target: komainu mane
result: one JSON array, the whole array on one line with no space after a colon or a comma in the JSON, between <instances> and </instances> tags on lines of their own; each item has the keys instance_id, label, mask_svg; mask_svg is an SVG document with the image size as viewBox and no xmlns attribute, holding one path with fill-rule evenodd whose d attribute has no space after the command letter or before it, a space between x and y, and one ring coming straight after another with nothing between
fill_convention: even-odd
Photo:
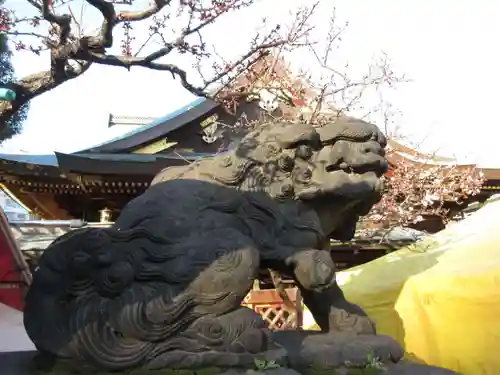
<instances>
[{"instance_id":1,"label":"komainu mane","mask_svg":"<svg viewBox=\"0 0 500 375\"><path fill-rule=\"evenodd\" d=\"M374 325L360 307L347 301L335 280L335 268L328 249L330 237L345 240L353 236L357 221L381 198L382 186L379 179L387 168L384 151L386 140L376 126L353 118L343 118L319 128L304 124L276 123L263 126L248 134L236 150L228 154L205 159L184 167L173 167L160 172L146 192L128 203L111 228L77 230L60 237L44 253L34 274L33 283L27 295L24 320L27 333L41 353L94 369L116 371L142 367L151 369L174 368L253 366L255 359L273 359L282 365L338 367L348 362L362 365L370 355L389 363L402 357L401 347L389 337L375 335ZM323 333L302 331L270 332L259 314L241 305L260 269L265 267L293 277L300 288L304 299Z\"/></svg>"}]
</instances>

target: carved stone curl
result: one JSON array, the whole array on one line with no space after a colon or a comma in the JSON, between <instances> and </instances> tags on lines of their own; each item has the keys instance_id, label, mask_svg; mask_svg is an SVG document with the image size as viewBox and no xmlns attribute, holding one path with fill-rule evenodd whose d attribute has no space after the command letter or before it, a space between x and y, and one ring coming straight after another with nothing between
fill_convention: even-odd
<instances>
[{"instance_id":1,"label":"carved stone curl","mask_svg":"<svg viewBox=\"0 0 500 375\"><path fill-rule=\"evenodd\" d=\"M318 342L346 353L349 343L362 342L356 358L368 358L371 352L380 353L384 360L398 360L402 354L400 347L390 338L373 336L375 327L360 307L347 301L335 281L335 268L328 249L329 238L348 239L353 235L359 216L365 214L381 198L382 187L379 178L387 169L384 151L386 140L376 126L356 119L344 118L320 128L302 124L276 123L261 127L247 135L236 150L227 155L204 159L185 167L171 167L159 173L148 190L128 204L112 227L105 229L84 229L71 232L56 240L44 253L34 274L33 283L27 295L24 322L29 336L41 352L100 370L125 370L138 367L156 368L185 368L205 366L251 366L256 358L274 359L287 365L300 359L293 347L304 341L302 352L308 353L307 342ZM304 300L324 333L306 340L306 332L290 332L287 340L269 332L260 316L241 304L262 268L270 268L293 277L301 289ZM332 356L326 366L337 363Z\"/></svg>"}]
</instances>

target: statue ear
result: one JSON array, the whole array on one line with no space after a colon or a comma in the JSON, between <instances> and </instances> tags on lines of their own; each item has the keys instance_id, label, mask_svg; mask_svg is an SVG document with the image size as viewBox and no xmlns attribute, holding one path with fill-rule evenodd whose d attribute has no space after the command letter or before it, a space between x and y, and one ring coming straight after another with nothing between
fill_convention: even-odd
<instances>
[{"instance_id":1,"label":"statue ear","mask_svg":"<svg viewBox=\"0 0 500 375\"><path fill-rule=\"evenodd\" d=\"M321 145L320 137L312 125L303 123L276 123L270 133L273 138L279 145L282 149L290 149L295 147L300 144L308 144L316 148Z\"/></svg>"},{"instance_id":2,"label":"statue ear","mask_svg":"<svg viewBox=\"0 0 500 375\"><path fill-rule=\"evenodd\" d=\"M318 127L316 129L323 144L328 143L333 143L339 139L347 139L359 141L367 141L375 136L379 140L378 138L381 133L377 126L375 125L359 119L347 116L341 116L334 121Z\"/></svg>"}]
</instances>

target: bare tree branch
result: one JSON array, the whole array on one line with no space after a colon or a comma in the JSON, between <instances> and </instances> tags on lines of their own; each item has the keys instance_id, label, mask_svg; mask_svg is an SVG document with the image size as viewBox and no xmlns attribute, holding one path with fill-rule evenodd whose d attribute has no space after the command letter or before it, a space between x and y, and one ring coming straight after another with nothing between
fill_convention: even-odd
<instances>
[{"instance_id":1,"label":"bare tree branch","mask_svg":"<svg viewBox=\"0 0 500 375\"><path fill-rule=\"evenodd\" d=\"M156 14L163 8L169 5L172 0L154 0L151 6L145 9L140 11L128 12L124 11L119 13L117 18L119 22L124 21L139 21L144 20Z\"/></svg>"},{"instance_id":2,"label":"bare tree branch","mask_svg":"<svg viewBox=\"0 0 500 375\"><path fill-rule=\"evenodd\" d=\"M68 68L65 75L64 81L56 80L51 71L45 71L30 75L17 82L14 83L8 87L16 92L16 98L13 102L0 101L0 124L5 124L12 116L16 112L26 103L35 97L49 91L63 83L79 76L85 72L90 67L90 63L86 62L80 62L75 69L75 67Z\"/></svg>"},{"instance_id":3,"label":"bare tree branch","mask_svg":"<svg viewBox=\"0 0 500 375\"><path fill-rule=\"evenodd\" d=\"M201 86L197 86L189 81L187 71L181 67L163 60L174 51L181 54L188 53L199 61L211 58L202 37L201 31L227 13L253 5L254 0L223 0L215 2L203 2L192 0L179 0L177 15L173 10L160 17L160 12L172 6L173 0L153 0L146 8L139 10L118 10L116 1L100 0L80 0L82 4L87 4L99 11L102 16L102 23L96 35L84 33L81 25L68 3L55 0L24 0L36 10L34 15L24 14L20 16L10 13L2 26L7 34L13 39L17 50L23 50L41 53L44 48L25 44L23 37L37 38L50 52L50 71L34 74L19 81L12 85L17 94L16 102L10 104L4 103L0 105L0 118L3 124L19 108L27 101L85 72L92 63L120 67L128 69L137 66L160 71L167 71L177 78L185 89L199 96L215 97L209 93L209 85L222 83L222 88L228 85L233 79L275 48L286 45L292 48L305 44L305 38L310 29L307 22L316 5L305 11L297 13L288 33L281 33L278 26L265 35L256 35L247 52L223 69L216 69L211 78L205 79ZM136 53L131 53L132 23L153 20L149 35ZM162 34L171 17L186 17L186 25L171 39ZM123 54L110 53L109 49L115 46L113 31L121 23L124 27L126 40L122 41ZM163 45L141 56L140 52L155 38L159 38ZM73 69L74 61L85 62L84 69ZM199 43L195 44L187 38L198 35ZM25 26L30 26L31 30L27 31ZM47 27L47 32L42 31L43 27ZM21 30L17 27L21 25L25 25ZM40 26L45 21L46 26Z\"/></svg>"}]
</instances>

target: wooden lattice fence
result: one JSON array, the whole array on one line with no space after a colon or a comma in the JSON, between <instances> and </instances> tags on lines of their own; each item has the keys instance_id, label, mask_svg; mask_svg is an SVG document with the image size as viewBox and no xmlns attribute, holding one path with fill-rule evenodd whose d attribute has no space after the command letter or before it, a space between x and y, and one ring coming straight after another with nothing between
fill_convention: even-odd
<instances>
[{"instance_id":1,"label":"wooden lattice fence","mask_svg":"<svg viewBox=\"0 0 500 375\"><path fill-rule=\"evenodd\" d=\"M272 330L301 329L303 321L302 299L297 288L288 288L286 292L294 306L293 309L286 306L279 294L275 289L261 290L252 290L246 297L243 305L251 308L262 316Z\"/></svg>"}]
</instances>

